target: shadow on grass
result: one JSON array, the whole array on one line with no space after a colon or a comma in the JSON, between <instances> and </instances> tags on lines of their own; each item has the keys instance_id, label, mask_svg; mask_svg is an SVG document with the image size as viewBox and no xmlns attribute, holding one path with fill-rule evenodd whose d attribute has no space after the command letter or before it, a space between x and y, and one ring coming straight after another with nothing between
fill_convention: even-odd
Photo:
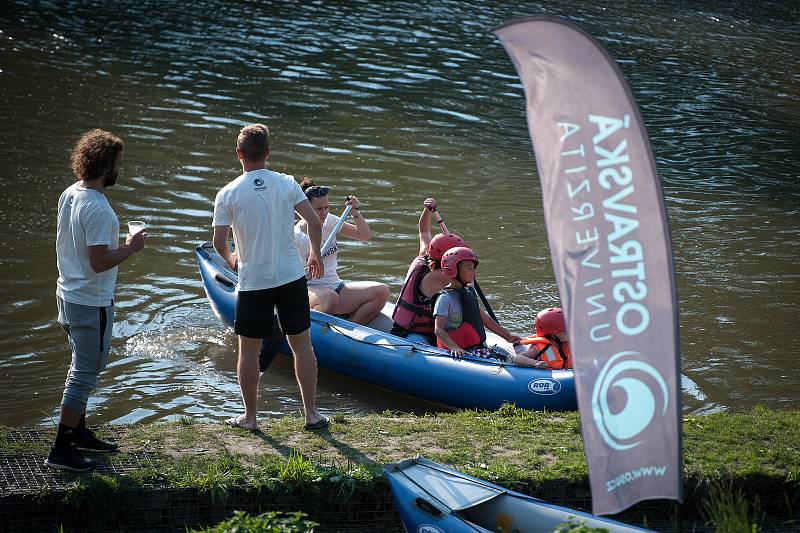
<instances>
[{"instance_id":1,"label":"shadow on grass","mask_svg":"<svg viewBox=\"0 0 800 533\"><path fill-rule=\"evenodd\" d=\"M313 430L314 434L326 442L350 462L364 466L371 471L376 472L382 472L384 466L377 462L360 450L349 445L335 438L334 434L330 430L330 426L322 429ZM289 459L292 455L299 454L307 459L311 459L308 455L300 452L296 449L284 443L265 433L259 429L251 434L260 439L277 451L285 458Z\"/></svg>"}]
</instances>

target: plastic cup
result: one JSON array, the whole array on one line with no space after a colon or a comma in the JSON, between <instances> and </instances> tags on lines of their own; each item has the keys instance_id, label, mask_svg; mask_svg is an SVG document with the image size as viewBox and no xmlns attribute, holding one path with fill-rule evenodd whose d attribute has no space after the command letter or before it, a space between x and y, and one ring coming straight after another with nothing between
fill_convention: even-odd
<instances>
[{"instance_id":1,"label":"plastic cup","mask_svg":"<svg viewBox=\"0 0 800 533\"><path fill-rule=\"evenodd\" d=\"M144 221L129 221L128 224L128 229L131 236L136 234L144 230L146 225Z\"/></svg>"}]
</instances>

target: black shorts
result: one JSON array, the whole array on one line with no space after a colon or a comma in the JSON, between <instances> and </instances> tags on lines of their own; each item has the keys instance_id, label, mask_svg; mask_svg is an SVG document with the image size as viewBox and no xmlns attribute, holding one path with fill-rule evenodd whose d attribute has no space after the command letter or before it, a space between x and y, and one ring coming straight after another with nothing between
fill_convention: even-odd
<instances>
[{"instance_id":1,"label":"black shorts","mask_svg":"<svg viewBox=\"0 0 800 533\"><path fill-rule=\"evenodd\" d=\"M309 302L306 277L302 276L298 280L273 288L249 291L239 291L237 299L234 326L235 333L242 336L252 338L263 338L271 336L273 332L273 322L274 308L277 307L279 321L284 334L289 335L295 335L303 332L310 328L310 317Z\"/></svg>"}]
</instances>

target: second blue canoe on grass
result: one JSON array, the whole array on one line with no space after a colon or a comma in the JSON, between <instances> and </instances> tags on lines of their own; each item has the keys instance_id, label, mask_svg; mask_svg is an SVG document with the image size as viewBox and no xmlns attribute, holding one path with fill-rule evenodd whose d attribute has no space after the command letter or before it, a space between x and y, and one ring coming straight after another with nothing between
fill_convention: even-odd
<instances>
[{"instance_id":1,"label":"second blue canoe on grass","mask_svg":"<svg viewBox=\"0 0 800 533\"><path fill-rule=\"evenodd\" d=\"M603 529L613 533L641 533L650 531L573 509L551 504L468 475L443 465L420 457L385 466L385 474L391 487L396 506L407 531L417 533L459 533L492 532L549 533L565 523Z\"/></svg>"},{"instance_id":2,"label":"second blue canoe on grass","mask_svg":"<svg viewBox=\"0 0 800 533\"><path fill-rule=\"evenodd\" d=\"M508 402L524 409L565 411L577 409L573 371L540 370L471 357L453 358L447 351L422 343L413 342L391 334L393 305L387 304L381 314L368 326L359 325L342 318L311 310L311 338L320 368L403 394L452 407L493 410ZM208 242L196 248L196 255L205 290L214 313L227 327L232 327L235 311L237 276ZM511 349L510 345L494 334L487 332L487 343ZM288 353L288 345L282 349Z\"/></svg>"}]
</instances>

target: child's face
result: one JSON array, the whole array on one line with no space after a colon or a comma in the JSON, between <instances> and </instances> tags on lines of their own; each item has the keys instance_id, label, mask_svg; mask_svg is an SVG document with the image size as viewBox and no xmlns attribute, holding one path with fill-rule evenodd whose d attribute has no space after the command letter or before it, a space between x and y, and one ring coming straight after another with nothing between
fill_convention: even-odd
<instances>
[{"instance_id":1,"label":"child's face","mask_svg":"<svg viewBox=\"0 0 800 533\"><path fill-rule=\"evenodd\" d=\"M475 262L466 260L468 261L462 261L458 263L458 277L464 284L468 284L473 282L475 277L476 267Z\"/></svg>"}]
</instances>

